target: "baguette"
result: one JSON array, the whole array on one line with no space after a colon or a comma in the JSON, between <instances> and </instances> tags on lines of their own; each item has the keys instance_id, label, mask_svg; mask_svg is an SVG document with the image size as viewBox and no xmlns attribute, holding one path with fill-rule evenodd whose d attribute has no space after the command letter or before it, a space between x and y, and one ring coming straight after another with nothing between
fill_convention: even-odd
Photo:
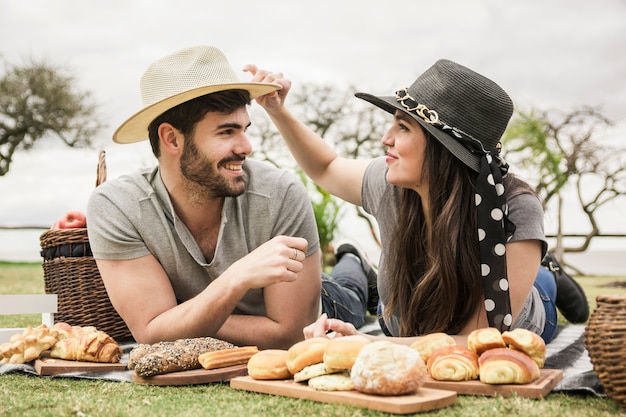
<instances>
[{"instance_id":1,"label":"baguette","mask_svg":"<svg viewBox=\"0 0 626 417\"><path fill-rule=\"evenodd\" d=\"M237 347L230 349L205 352L198 357L198 360L203 368L208 370L222 368L236 365L247 364L250 358L260 350L255 346L246 346L242 347Z\"/></svg>"},{"instance_id":2,"label":"baguette","mask_svg":"<svg viewBox=\"0 0 626 417\"><path fill-rule=\"evenodd\" d=\"M129 354L128 369L133 370L139 360L145 356L159 351L167 346L172 346L175 342L158 342L154 344L139 344L131 350Z\"/></svg>"},{"instance_id":3,"label":"baguette","mask_svg":"<svg viewBox=\"0 0 626 417\"><path fill-rule=\"evenodd\" d=\"M210 337L202 338L180 339L173 342L160 342L149 348L141 346L139 352L146 353L141 357L137 354L133 354L133 369L138 376L147 377L168 373L201 368L201 365L198 359L200 355L206 352L222 350L235 348L236 346L230 343Z\"/></svg>"}]
</instances>

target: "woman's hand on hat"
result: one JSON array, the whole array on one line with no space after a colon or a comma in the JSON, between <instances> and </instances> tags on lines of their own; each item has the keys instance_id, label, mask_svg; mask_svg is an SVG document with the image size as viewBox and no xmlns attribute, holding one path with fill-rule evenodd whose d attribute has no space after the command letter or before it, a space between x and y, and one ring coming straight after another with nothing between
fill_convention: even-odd
<instances>
[{"instance_id":1,"label":"woman's hand on hat","mask_svg":"<svg viewBox=\"0 0 626 417\"><path fill-rule=\"evenodd\" d=\"M277 73L259 69L256 65L248 64L243 67L243 71L251 73L253 77L252 77L251 82L257 82L278 84L282 87L281 89L256 98L257 103L263 107L268 111L277 109L283 106L284 103L291 86L291 81L285 78L282 73Z\"/></svg>"}]
</instances>

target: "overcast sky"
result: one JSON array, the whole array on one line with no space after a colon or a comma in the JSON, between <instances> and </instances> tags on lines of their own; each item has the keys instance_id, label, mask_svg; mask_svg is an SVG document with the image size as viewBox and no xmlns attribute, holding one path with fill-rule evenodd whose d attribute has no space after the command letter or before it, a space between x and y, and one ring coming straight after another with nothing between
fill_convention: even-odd
<instances>
[{"instance_id":1,"label":"overcast sky","mask_svg":"<svg viewBox=\"0 0 626 417\"><path fill-rule=\"evenodd\" d=\"M618 124L608 135L610 140L623 142L626 120L626 1L538 0L510 1L333 0L299 1L122 0L96 1L72 0L0 0L0 55L12 64L24 63L34 57L65 68L76 77L78 88L92 93L108 126L96 140L96 150L76 151L46 143L30 153L17 153L8 175L0 178L0 225L51 224L67 210L83 210L94 184L98 148L106 149L109 179L151 162L148 142L118 146L109 140L115 127L141 107L138 83L145 68L156 59L184 47L207 44L221 48L237 71L247 62L284 73L294 81L294 89L307 82L352 84L359 90L383 95L408 85L438 58L449 58L478 71L500 84L511 96L518 108L571 109L585 105L597 106ZM0 233L0 260L7 251L12 236ZM623 206L615 208L623 219L626 211ZM626 232L624 223L617 231ZM250 75L241 73L242 81Z\"/></svg>"}]
</instances>

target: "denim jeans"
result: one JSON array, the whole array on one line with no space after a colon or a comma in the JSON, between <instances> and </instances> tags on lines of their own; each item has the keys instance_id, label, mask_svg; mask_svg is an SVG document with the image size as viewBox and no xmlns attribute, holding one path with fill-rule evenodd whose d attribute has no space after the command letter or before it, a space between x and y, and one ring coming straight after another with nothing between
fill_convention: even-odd
<instances>
[{"instance_id":1,"label":"denim jeans","mask_svg":"<svg viewBox=\"0 0 626 417\"><path fill-rule=\"evenodd\" d=\"M349 255L344 255L332 270L331 275L322 274L322 289L321 293L322 307L322 312L327 314L329 318L336 318L346 322L352 323L357 329L364 325L367 306L367 277L358 259Z\"/></svg>"},{"instance_id":2,"label":"denim jeans","mask_svg":"<svg viewBox=\"0 0 626 417\"><path fill-rule=\"evenodd\" d=\"M557 329L557 316L556 305L555 303L557 290L556 285L556 280L553 273L543 266L540 266L538 272L534 285L537 289L543 302L546 318L544 329L541 336L547 344L553 339Z\"/></svg>"}]
</instances>

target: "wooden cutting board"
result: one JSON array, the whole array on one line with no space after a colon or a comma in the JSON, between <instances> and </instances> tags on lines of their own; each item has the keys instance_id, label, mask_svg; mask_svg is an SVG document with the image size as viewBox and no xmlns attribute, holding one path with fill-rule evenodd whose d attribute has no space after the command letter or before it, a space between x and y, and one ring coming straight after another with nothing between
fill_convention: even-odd
<instances>
[{"instance_id":1,"label":"wooden cutting board","mask_svg":"<svg viewBox=\"0 0 626 417\"><path fill-rule=\"evenodd\" d=\"M232 378L230 384L231 388L268 394L278 395L327 403L338 403L366 408L378 411L396 414L409 414L433 410L448 406L456 402L457 394L451 391L422 387L415 394L398 396L381 396L365 394L355 391L318 391L303 383L297 383L292 380L256 380L248 376Z\"/></svg>"},{"instance_id":2,"label":"wooden cutting board","mask_svg":"<svg viewBox=\"0 0 626 417\"><path fill-rule=\"evenodd\" d=\"M162 386L171 385L192 385L227 381L234 377L247 375L247 364L239 365L216 369L209 370L203 369L196 369L187 371L175 372L149 377L143 377L139 376L134 372L132 372L132 381L136 383Z\"/></svg>"},{"instance_id":3,"label":"wooden cutting board","mask_svg":"<svg viewBox=\"0 0 626 417\"><path fill-rule=\"evenodd\" d=\"M470 381L437 381L427 376L424 386L434 388L454 391L460 394L469 395L492 396L499 395L505 397L515 394L520 397L537 399L541 399L548 395L552 390L563 378L563 374L562 370L550 369L542 369L540 375L539 379L529 384L519 385L492 385L483 383L478 380Z\"/></svg>"},{"instance_id":4,"label":"wooden cutting board","mask_svg":"<svg viewBox=\"0 0 626 417\"><path fill-rule=\"evenodd\" d=\"M120 362L116 363L101 363L56 359L48 357L43 357L36 360L34 364L35 371L42 376L46 376L77 372L98 372L121 371L126 371L126 365Z\"/></svg>"}]
</instances>

